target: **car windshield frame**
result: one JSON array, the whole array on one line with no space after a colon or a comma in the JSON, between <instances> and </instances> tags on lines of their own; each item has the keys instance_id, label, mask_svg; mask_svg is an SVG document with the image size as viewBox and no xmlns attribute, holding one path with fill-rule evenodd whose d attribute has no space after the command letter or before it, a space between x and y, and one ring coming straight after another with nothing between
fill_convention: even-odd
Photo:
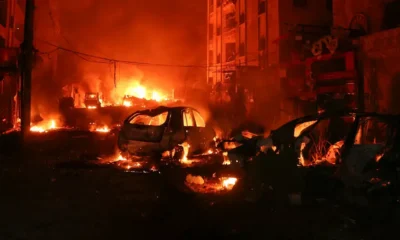
<instances>
[{"instance_id":1,"label":"car windshield frame","mask_svg":"<svg viewBox=\"0 0 400 240\"><path fill-rule=\"evenodd\" d=\"M144 112L138 112L133 114L127 119L127 123L130 125L142 126L157 127L165 125L168 121L170 117L171 112L167 110L165 111L160 112L157 114L148 114ZM140 117L141 115L145 120L149 120L148 121L143 123L144 124L136 123L132 123L136 118ZM152 124L151 121L158 117L162 117L162 119L163 119L161 124ZM165 114L165 116L161 116L164 114Z\"/></svg>"}]
</instances>

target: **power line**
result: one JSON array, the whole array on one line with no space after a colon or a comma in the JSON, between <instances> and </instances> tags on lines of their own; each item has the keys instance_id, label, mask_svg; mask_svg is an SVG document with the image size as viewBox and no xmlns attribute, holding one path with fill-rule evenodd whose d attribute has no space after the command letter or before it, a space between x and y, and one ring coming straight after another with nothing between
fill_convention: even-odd
<instances>
[{"instance_id":1,"label":"power line","mask_svg":"<svg viewBox=\"0 0 400 240\"><path fill-rule=\"evenodd\" d=\"M90 54L77 51L60 46L57 45L52 43L45 40L37 39L40 41L56 48L53 52L59 50L61 50L72 53L76 55L84 60L91 62L104 63L120 63L136 65L147 65L151 66L168 67L190 68L207 68L207 66L205 65L188 65L172 64L168 64L154 63L146 62L132 61L122 60L110 58L102 57ZM88 59L86 58L91 58L101 60L103 61L99 61Z\"/></svg>"}]
</instances>

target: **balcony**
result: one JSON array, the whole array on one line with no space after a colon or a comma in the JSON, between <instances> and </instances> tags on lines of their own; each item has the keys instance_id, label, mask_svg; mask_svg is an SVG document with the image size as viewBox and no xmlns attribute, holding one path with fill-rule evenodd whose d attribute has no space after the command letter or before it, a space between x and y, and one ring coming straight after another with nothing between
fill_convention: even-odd
<instances>
[{"instance_id":1,"label":"balcony","mask_svg":"<svg viewBox=\"0 0 400 240\"><path fill-rule=\"evenodd\" d=\"M383 58L393 56L399 56L400 52L400 47L398 43L400 42L400 27L376 33L366 36L360 38L362 50L368 57L375 58Z\"/></svg>"}]
</instances>

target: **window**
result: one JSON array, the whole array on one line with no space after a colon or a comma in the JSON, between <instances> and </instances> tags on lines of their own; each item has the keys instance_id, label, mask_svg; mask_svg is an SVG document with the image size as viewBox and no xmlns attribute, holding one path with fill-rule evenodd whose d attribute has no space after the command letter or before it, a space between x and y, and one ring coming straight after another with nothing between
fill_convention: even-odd
<instances>
[{"instance_id":1,"label":"window","mask_svg":"<svg viewBox=\"0 0 400 240\"><path fill-rule=\"evenodd\" d=\"M0 24L4 27L8 27L6 26L7 24L7 10L8 4L6 3L10 2L5 0L0 0Z\"/></svg>"},{"instance_id":2,"label":"window","mask_svg":"<svg viewBox=\"0 0 400 240\"><path fill-rule=\"evenodd\" d=\"M209 0L209 13L212 13L214 9L214 0Z\"/></svg>"},{"instance_id":3,"label":"window","mask_svg":"<svg viewBox=\"0 0 400 240\"><path fill-rule=\"evenodd\" d=\"M245 44L244 43L240 43L239 48L239 54L240 56L244 56L245 54Z\"/></svg>"},{"instance_id":4,"label":"window","mask_svg":"<svg viewBox=\"0 0 400 240\"><path fill-rule=\"evenodd\" d=\"M213 85L213 77L209 77L208 80L208 85Z\"/></svg>"},{"instance_id":5,"label":"window","mask_svg":"<svg viewBox=\"0 0 400 240\"><path fill-rule=\"evenodd\" d=\"M198 111L193 111L194 119L195 117L196 126L199 127L205 127L205 125L206 125L204 120L200 114L201 113L196 112Z\"/></svg>"},{"instance_id":6,"label":"window","mask_svg":"<svg viewBox=\"0 0 400 240\"><path fill-rule=\"evenodd\" d=\"M333 10L333 5L332 0L326 0L326 9L330 12L334 11Z\"/></svg>"},{"instance_id":7,"label":"window","mask_svg":"<svg viewBox=\"0 0 400 240\"><path fill-rule=\"evenodd\" d=\"M217 64L221 63L221 54L218 54L217 57Z\"/></svg>"},{"instance_id":8,"label":"window","mask_svg":"<svg viewBox=\"0 0 400 240\"><path fill-rule=\"evenodd\" d=\"M213 24L209 24L209 40L212 40L213 38L214 29L214 25Z\"/></svg>"},{"instance_id":9,"label":"window","mask_svg":"<svg viewBox=\"0 0 400 240\"><path fill-rule=\"evenodd\" d=\"M245 14L243 13L241 13L239 17L239 21L241 25L242 24L245 22Z\"/></svg>"},{"instance_id":10,"label":"window","mask_svg":"<svg viewBox=\"0 0 400 240\"><path fill-rule=\"evenodd\" d=\"M225 15L225 23L226 21L225 26L227 30L228 28L228 30L236 27L236 22L235 13L233 12L234 13L229 13Z\"/></svg>"},{"instance_id":11,"label":"window","mask_svg":"<svg viewBox=\"0 0 400 240\"><path fill-rule=\"evenodd\" d=\"M311 126L317 122L317 120L313 120L311 121L303 122L296 125L294 129L294 137L296 137L296 138L300 136L303 131Z\"/></svg>"},{"instance_id":12,"label":"window","mask_svg":"<svg viewBox=\"0 0 400 240\"><path fill-rule=\"evenodd\" d=\"M232 61L235 60L235 52L236 44L234 43L227 43L225 46L226 50L225 48L226 58L226 62Z\"/></svg>"},{"instance_id":13,"label":"window","mask_svg":"<svg viewBox=\"0 0 400 240\"><path fill-rule=\"evenodd\" d=\"M259 39L259 48L258 48L260 51L265 50L266 41L264 36L261 36Z\"/></svg>"},{"instance_id":14,"label":"window","mask_svg":"<svg viewBox=\"0 0 400 240\"><path fill-rule=\"evenodd\" d=\"M258 14L260 14L265 13L266 9L266 2L262 0L259 2L258 9Z\"/></svg>"},{"instance_id":15,"label":"window","mask_svg":"<svg viewBox=\"0 0 400 240\"><path fill-rule=\"evenodd\" d=\"M296 7L306 7L307 5L307 0L293 0L293 6Z\"/></svg>"},{"instance_id":16,"label":"window","mask_svg":"<svg viewBox=\"0 0 400 240\"><path fill-rule=\"evenodd\" d=\"M212 65L214 61L213 62L214 58L214 55L212 50L210 50L209 53L209 65Z\"/></svg>"},{"instance_id":17,"label":"window","mask_svg":"<svg viewBox=\"0 0 400 240\"><path fill-rule=\"evenodd\" d=\"M168 114L167 110L166 112L164 112L155 116L143 115L138 115L134 117L130 120L130 124L144 125L151 126L160 126L164 124L167 120Z\"/></svg>"},{"instance_id":18,"label":"window","mask_svg":"<svg viewBox=\"0 0 400 240\"><path fill-rule=\"evenodd\" d=\"M220 7L222 3L222 0L217 0L217 7Z\"/></svg>"},{"instance_id":19,"label":"window","mask_svg":"<svg viewBox=\"0 0 400 240\"><path fill-rule=\"evenodd\" d=\"M216 34L217 36L221 35L221 26L218 26L216 30Z\"/></svg>"},{"instance_id":20,"label":"window","mask_svg":"<svg viewBox=\"0 0 400 240\"><path fill-rule=\"evenodd\" d=\"M362 118L364 119L360 119L360 125L358 129L357 135L354 143L357 145L371 145L369 144L378 145L383 145L387 142L390 137L390 130L387 124L383 122L376 118Z\"/></svg>"},{"instance_id":21,"label":"window","mask_svg":"<svg viewBox=\"0 0 400 240\"><path fill-rule=\"evenodd\" d=\"M195 126L193 118L190 110L187 109L183 111L183 118L184 126L187 127L193 127Z\"/></svg>"}]
</instances>

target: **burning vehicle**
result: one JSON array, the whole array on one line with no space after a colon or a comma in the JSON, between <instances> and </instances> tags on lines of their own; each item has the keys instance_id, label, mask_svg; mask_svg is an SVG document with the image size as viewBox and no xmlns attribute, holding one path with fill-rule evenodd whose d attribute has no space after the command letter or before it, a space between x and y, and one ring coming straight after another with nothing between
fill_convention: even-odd
<instances>
[{"instance_id":1,"label":"burning vehicle","mask_svg":"<svg viewBox=\"0 0 400 240\"><path fill-rule=\"evenodd\" d=\"M240 141L233 141L237 144L226 152L231 161L235 158L247 163L246 170L251 172L252 185L261 186L270 186L275 189L282 188L285 193L301 192L301 198L310 200L320 198L344 201L348 203L355 203L355 199L363 199L364 204L373 204L377 202L382 202L383 197L377 196L385 196L386 204L392 205L397 202L399 193L398 180L399 151L397 146L400 142L398 131L400 126L400 116L360 112L328 112L317 115L307 116L296 119L287 123L275 130L266 138L250 135ZM243 141L252 146L243 148ZM249 151L256 154L250 155Z\"/></svg>"},{"instance_id":2,"label":"burning vehicle","mask_svg":"<svg viewBox=\"0 0 400 240\"><path fill-rule=\"evenodd\" d=\"M101 106L100 94L98 93L94 93L88 92L90 93L86 93L85 96L84 105L85 103L86 108L90 109L94 109L102 107Z\"/></svg>"},{"instance_id":3,"label":"burning vehicle","mask_svg":"<svg viewBox=\"0 0 400 240\"><path fill-rule=\"evenodd\" d=\"M164 152L169 151L171 157L180 159L182 154L188 155L202 153L207 150L215 134L214 130L206 124L205 120L197 110L189 107L169 107L162 106L152 109L136 111L125 120L120 131L118 138L118 146L123 154L134 155L150 155L161 156Z\"/></svg>"}]
</instances>

